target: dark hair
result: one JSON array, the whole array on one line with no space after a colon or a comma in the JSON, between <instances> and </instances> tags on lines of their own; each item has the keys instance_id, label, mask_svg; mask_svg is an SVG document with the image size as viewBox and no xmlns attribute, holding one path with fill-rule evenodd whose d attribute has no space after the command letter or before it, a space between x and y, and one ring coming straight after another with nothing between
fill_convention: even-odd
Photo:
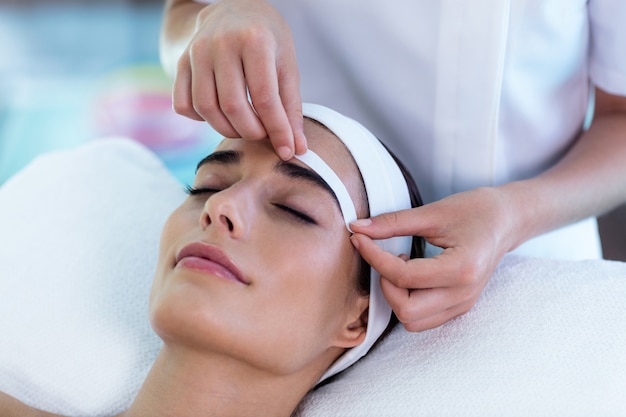
<instances>
[{"instance_id":1,"label":"dark hair","mask_svg":"<svg viewBox=\"0 0 626 417\"><path fill-rule=\"evenodd\" d=\"M383 143L379 141L389 153L399 168L404 178L409 192L411 207L415 208L423 205L422 199L415 181L406 167L396 155ZM356 285L359 295L370 295L370 282L371 267L361 256ZM420 258L424 257L424 252L425 242L422 236L413 236L412 239L410 258ZM389 333L399 322L397 316L392 312L389 323L386 328L371 348L370 351L376 347ZM319 121L310 117L304 116L304 118L324 128L334 134L329 128ZM342 371L316 385L316 388L325 385L344 372ZM368 207L367 190L364 189L366 201L366 207ZM358 164L355 163L358 170Z\"/></svg>"},{"instance_id":2,"label":"dark hair","mask_svg":"<svg viewBox=\"0 0 626 417\"><path fill-rule=\"evenodd\" d=\"M412 208L422 206L423 202L417 186L413 178L406 167L396 156L393 152L383 144L398 166L406 182L409 193ZM357 276L357 289L360 294L365 295L370 295L370 282L371 266L361 257L359 272ZM420 236L413 236L412 239L410 258L424 258L425 239ZM391 331L399 322L397 316L392 312L388 325L372 346L368 353L372 351ZM326 385L344 372L344 370L316 385L316 388Z\"/></svg>"},{"instance_id":3,"label":"dark hair","mask_svg":"<svg viewBox=\"0 0 626 417\"><path fill-rule=\"evenodd\" d=\"M416 183L406 167L388 147L383 144L398 166L406 182L410 197L411 207L415 208L424 205ZM366 295L370 295L370 283L371 267L362 257L361 259L357 283L357 287L360 294ZM425 241L423 237L419 236L413 236L412 239L410 258L424 258ZM391 331L399 322L397 317L393 311L389 323L383 332L379 337L370 350L374 349Z\"/></svg>"},{"instance_id":4,"label":"dark hair","mask_svg":"<svg viewBox=\"0 0 626 417\"><path fill-rule=\"evenodd\" d=\"M402 162L383 142L379 140L382 145L389 153L399 168L406 182L410 197L411 207L415 208L424 205L416 183L407 168ZM371 267L362 257L357 276L357 289L360 295L370 295L370 279ZM418 236L413 236L410 258L420 258L424 257L424 249L425 243L423 238ZM336 136L333 131L321 122L308 116L304 116L305 119L325 129ZM367 190L363 189L365 193L365 206L368 207ZM393 314L392 319L394 326L397 322L397 318ZM362 175L360 180L363 182ZM358 164L355 162L358 170Z\"/></svg>"},{"instance_id":5,"label":"dark hair","mask_svg":"<svg viewBox=\"0 0 626 417\"><path fill-rule=\"evenodd\" d=\"M398 166L406 182L410 197L411 207L415 208L423 205L423 202L417 186L413 178L406 167L393 152L383 144ZM357 287L360 294L370 294L370 280L371 266L361 257L361 264L359 270ZM410 258L424 258L424 252L425 242L423 238L419 236L413 236L411 249ZM393 320L397 320L394 314Z\"/></svg>"},{"instance_id":6,"label":"dark hair","mask_svg":"<svg viewBox=\"0 0 626 417\"><path fill-rule=\"evenodd\" d=\"M418 207L423 205L422 198L415 182L409 171L399 158L379 139L380 144L387 150L400 170L409 190L409 196L411 200L411 207ZM369 295L370 291L370 266L362 257L357 276L357 289L360 295ZM410 258L424 258L424 239L419 236L413 236L413 241L411 245L411 252L409 255ZM305 119L325 129L336 136L334 132L328 128L325 124L308 116L304 116ZM367 196L367 190L364 189L365 195L365 207L369 207ZM358 165L355 160L356 165L360 176L360 170ZM394 315L391 320L397 320ZM363 182L363 176L361 176L361 182ZM369 217L369 209L367 214Z\"/></svg>"}]
</instances>

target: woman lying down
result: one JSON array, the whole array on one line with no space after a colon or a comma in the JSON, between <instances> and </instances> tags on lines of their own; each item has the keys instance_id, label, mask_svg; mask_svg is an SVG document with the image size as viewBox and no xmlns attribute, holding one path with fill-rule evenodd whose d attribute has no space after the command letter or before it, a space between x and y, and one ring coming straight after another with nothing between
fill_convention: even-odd
<instances>
[{"instance_id":1,"label":"woman lying down","mask_svg":"<svg viewBox=\"0 0 626 417\"><path fill-rule=\"evenodd\" d=\"M412 180L373 135L356 122L322 106L304 104L305 130L310 151L285 163L276 156L269 141L254 142L225 138L215 151L199 163L195 180L186 200L170 216L162 231L158 263L150 298L150 323L164 345L132 404L121 416L289 416L309 390L353 364L367 352L393 324L391 311L380 290L378 273L365 264L350 242L349 223L357 219L422 204ZM401 255L422 256L422 242L418 238L396 237L376 242L386 250ZM57 416L27 406L4 394L0 394L0 416Z\"/></svg>"}]
</instances>

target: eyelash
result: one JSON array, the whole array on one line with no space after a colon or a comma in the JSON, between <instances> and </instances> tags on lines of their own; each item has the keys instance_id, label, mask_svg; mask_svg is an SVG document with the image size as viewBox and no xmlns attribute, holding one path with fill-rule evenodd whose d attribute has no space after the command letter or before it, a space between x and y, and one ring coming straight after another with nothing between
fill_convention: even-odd
<instances>
[{"instance_id":1,"label":"eyelash","mask_svg":"<svg viewBox=\"0 0 626 417\"><path fill-rule=\"evenodd\" d=\"M317 223L314 219L304 213L285 205L275 203L274 206L290 215L298 221L308 224L316 225ZM197 188L188 185L185 187L185 191L188 195L193 196L216 193L222 190L217 189L209 188Z\"/></svg>"},{"instance_id":2,"label":"eyelash","mask_svg":"<svg viewBox=\"0 0 626 417\"><path fill-rule=\"evenodd\" d=\"M314 219L307 215L303 213L288 206L287 206L280 204L274 204L274 206L286 212L292 216L297 220L307 224L316 225L317 223Z\"/></svg>"},{"instance_id":3,"label":"eyelash","mask_svg":"<svg viewBox=\"0 0 626 417\"><path fill-rule=\"evenodd\" d=\"M210 193L215 193L220 191L219 189L209 188L196 188L192 186L187 185L185 188L185 192L189 195L192 196Z\"/></svg>"}]
</instances>

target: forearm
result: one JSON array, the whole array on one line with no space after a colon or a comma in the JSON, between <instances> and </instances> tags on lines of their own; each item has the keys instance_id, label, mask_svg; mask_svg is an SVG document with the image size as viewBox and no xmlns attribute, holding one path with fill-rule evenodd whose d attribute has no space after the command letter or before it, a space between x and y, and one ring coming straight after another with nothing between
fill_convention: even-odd
<instances>
[{"instance_id":1,"label":"forearm","mask_svg":"<svg viewBox=\"0 0 626 417\"><path fill-rule=\"evenodd\" d=\"M179 58L189 43L195 31L196 27L197 15L206 5L194 2L190 0L167 0L165 7L163 23L161 29L159 44L160 50L160 57L161 63L166 73L173 77L176 71L176 66Z\"/></svg>"},{"instance_id":2,"label":"forearm","mask_svg":"<svg viewBox=\"0 0 626 417\"><path fill-rule=\"evenodd\" d=\"M510 246L511 250L527 240L541 234L588 217L602 214L626 201L626 113L617 111L598 115L588 130L582 134L566 155L554 166L538 176L528 180L514 182L500 187L506 197L511 227Z\"/></svg>"}]
</instances>

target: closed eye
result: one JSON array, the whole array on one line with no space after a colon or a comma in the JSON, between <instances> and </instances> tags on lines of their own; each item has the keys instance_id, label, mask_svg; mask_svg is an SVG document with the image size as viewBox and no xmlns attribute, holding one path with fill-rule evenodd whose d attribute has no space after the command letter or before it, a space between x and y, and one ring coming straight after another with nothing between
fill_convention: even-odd
<instances>
[{"instance_id":1,"label":"closed eye","mask_svg":"<svg viewBox=\"0 0 626 417\"><path fill-rule=\"evenodd\" d=\"M290 215L298 221L308 224L317 225L317 222L313 218L306 214L300 211L288 206L281 204L275 203L274 206ZM218 192L222 190L217 188L203 187L198 188L191 186L187 185L185 188L186 193L191 196L196 196L208 194L213 194Z\"/></svg>"},{"instance_id":2,"label":"closed eye","mask_svg":"<svg viewBox=\"0 0 626 417\"><path fill-rule=\"evenodd\" d=\"M192 186L187 185L185 188L186 193L191 196L199 195L204 194L210 194L220 192L218 191L222 191L219 189L207 187L196 188Z\"/></svg>"},{"instance_id":3,"label":"closed eye","mask_svg":"<svg viewBox=\"0 0 626 417\"><path fill-rule=\"evenodd\" d=\"M280 204L275 203L274 206L284 211L295 218L295 219L304 223L309 224L316 225L317 223L315 220L306 214L299 211L288 206Z\"/></svg>"}]
</instances>

